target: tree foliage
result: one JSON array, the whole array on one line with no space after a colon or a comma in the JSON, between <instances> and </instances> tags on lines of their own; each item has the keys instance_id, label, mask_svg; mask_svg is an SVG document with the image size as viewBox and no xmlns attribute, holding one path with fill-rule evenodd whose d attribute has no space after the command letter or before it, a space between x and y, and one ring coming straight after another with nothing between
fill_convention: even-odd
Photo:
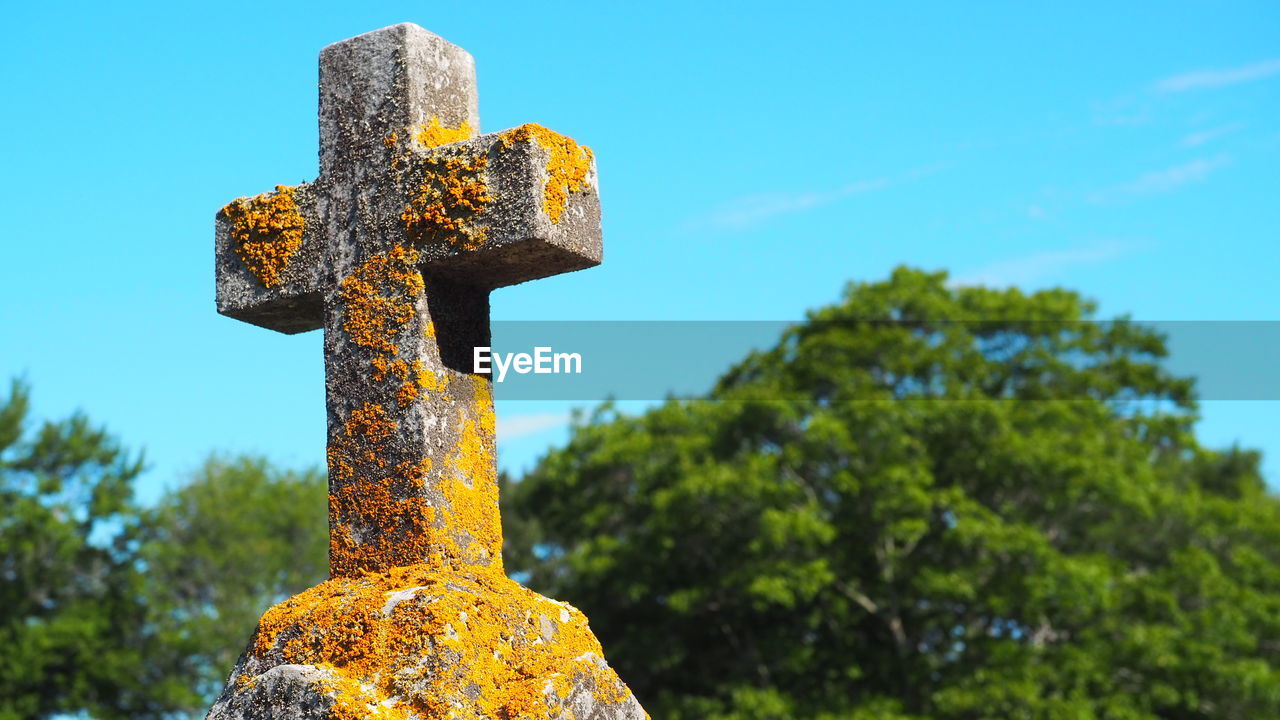
<instances>
[{"instance_id":1,"label":"tree foliage","mask_svg":"<svg viewBox=\"0 0 1280 720\"><path fill-rule=\"evenodd\" d=\"M144 511L139 533L139 558L146 570L146 600L158 654L148 660L154 676L153 685L175 707L199 717L222 686L239 654L244 650L262 613L271 605L323 581L328 575L326 506L327 490L325 476L316 469L300 472L275 469L265 458L246 456L231 458L213 456L188 478L187 483L165 494L155 506Z\"/></svg>"},{"instance_id":2,"label":"tree foliage","mask_svg":"<svg viewBox=\"0 0 1280 720\"><path fill-rule=\"evenodd\" d=\"M841 302L811 313L770 348L731 368L704 400L671 400L637 417L620 414L607 405L576 426L570 441L510 488L506 512L521 528L507 554L511 569L527 572L534 587L586 610L613 663L654 717L693 720L989 718L1241 719L1280 716L1280 502L1265 489L1255 452L1206 450L1194 438L1195 385L1162 369L1165 346L1159 334L1127 320L1094 323L1095 305L1064 289L1036 292L948 286L945 275L900 269L886 282L850 285Z\"/></svg>"},{"instance_id":3,"label":"tree foliage","mask_svg":"<svg viewBox=\"0 0 1280 720\"><path fill-rule=\"evenodd\" d=\"M813 312L769 349L742 360L701 400L667 402L637 417L603 406L520 482L502 476L508 567L545 594L571 601L586 610L612 661L656 718L712 720L1233 719L1280 717L1280 503L1264 486L1254 451L1205 449L1195 440L1195 384L1162 370L1163 338L1133 322L1092 323L1096 307L1072 292L951 288L943 275L900 269L886 282L851 285L840 303ZM0 720L83 715L107 720L200 715L268 605L323 579L325 572L324 478L318 471L283 472L259 458L212 458L151 508L138 508L131 494L143 460L82 415L35 425L29 418L29 390L15 382L0 408Z\"/></svg>"},{"instance_id":4,"label":"tree foliage","mask_svg":"<svg viewBox=\"0 0 1280 720\"><path fill-rule=\"evenodd\" d=\"M0 408L0 720L85 716L108 720L201 716L248 640L261 613L273 603L323 580L327 573L324 475L316 471L290 472L274 469L261 457L210 458L180 486L166 493L154 507L140 508L132 501L133 483L143 469L142 459L81 414L30 428L28 387L16 381Z\"/></svg>"},{"instance_id":5,"label":"tree foliage","mask_svg":"<svg viewBox=\"0 0 1280 720\"><path fill-rule=\"evenodd\" d=\"M13 720L87 711L100 718L129 718L120 708L144 709L150 704L136 671L145 661L144 648L136 641L141 633L141 578L133 564L129 536L135 520L131 482L142 470L142 458L125 450L114 438L79 414L32 428L29 418L30 391L23 383L15 381L0 403L0 719Z\"/></svg>"}]
</instances>

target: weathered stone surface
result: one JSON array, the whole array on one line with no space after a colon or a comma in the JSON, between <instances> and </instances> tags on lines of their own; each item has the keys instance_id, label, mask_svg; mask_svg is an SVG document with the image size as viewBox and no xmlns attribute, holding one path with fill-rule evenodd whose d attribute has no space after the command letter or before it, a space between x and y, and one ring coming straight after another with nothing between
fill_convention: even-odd
<instances>
[{"instance_id":1,"label":"weathered stone surface","mask_svg":"<svg viewBox=\"0 0 1280 720\"><path fill-rule=\"evenodd\" d=\"M275 666L254 677L253 683L236 688L229 685L213 706L208 716L211 720L217 718L253 718L257 720L302 720L334 718L333 708L335 693L329 690L335 679L335 673L330 669L321 669L311 665L284 664Z\"/></svg>"},{"instance_id":2,"label":"weathered stone surface","mask_svg":"<svg viewBox=\"0 0 1280 720\"><path fill-rule=\"evenodd\" d=\"M396 569L388 574L334 579L269 610L209 716L211 720L311 717L348 720L352 718L525 718L639 720L648 717L608 665L582 614L568 604L546 599L493 571L456 572L424 565ZM292 707L300 714L280 716L281 709Z\"/></svg>"},{"instance_id":3,"label":"weathered stone surface","mask_svg":"<svg viewBox=\"0 0 1280 720\"><path fill-rule=\"evenodd\" d=\"M611 669L580 612L522 588L502 574L491 378L472 372L472 347L489 344L489 292L494 288L596 265L601 259L600 214L594 158L588 148L535 124L480 137L473 63L467 52L414 25L401 24L353 38L322 50L320 95L321 175L316 181L233 202L219 213L216 226L217 307L222 314L286 333L324 328L330 496L330 581L269 610L209 717L213 718L400 718L469 717L643 718L645 713Z\"/></svg>"}]
</instances>

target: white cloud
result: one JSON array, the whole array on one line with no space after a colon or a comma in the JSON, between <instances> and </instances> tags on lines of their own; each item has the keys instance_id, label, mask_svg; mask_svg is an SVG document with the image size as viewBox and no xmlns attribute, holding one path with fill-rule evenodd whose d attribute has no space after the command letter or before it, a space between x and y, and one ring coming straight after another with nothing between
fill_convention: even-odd
<instances>
[{"instance_id":1,"label":"white cloud","mask_svg":"<svg viewBox=\"0 0 1280 720\"><path fill-rule=\"evenodd\" d=\"M1233 123L1233 124L1221 126L1191 133L1184 137L1178 144L1182 147L1197 147L1213 140L1235 132L1243 127L1243 123Z\"/></svg>"},{"instance_id":2,"label":"white cloud","mask_svg":"<svg viewBox=\"0 0 1280 720\"><path fill-rule=\"evenodd\" d=\"M547 430L568 425L571 419L571 415L567 413L539 413L533 414L498 417L496 423L496 431L500 440L508 440L531 435Z\"/></svg>"},{"instance_id":3,"label":"white cloud","mask_svg":"<svg viewBox=\"0 0 1280 720\"><path fill-rule=\"evenodd\" d=\"M1117 242L1108 242L1087 247L1043 252L993 263L956 277L952 281L953 286L966 286L983 285L994 286L1025 285L1075 266L1095 264L1124 255L1133 249L1134 245Z\"/></svg>"},{"instance_id":4,"label":"white cloud","mask_svg":"<svg viewBox=\"0 0 1280 720\"><path fill-rule=\"evenodd\" d=\"M1214 171L1231 163L1231 157L1225 154L1209 158L1200 158L1184 164L1157 171L1149 172L1132 181L1092 193L1088 197L1092 203L1105 203L1139 196L1170 192L1185 185L1202 181Z\"/></svg>"},{"instance_id":5,"label":"white cloud","mask_svg":"<svg viewBox=\"0 0 1280 720\"><path fill-rule=\"evenodd\" d=\"M889 185L889 180L881 178L856 182L830 191L797 193L785 192L763 192L739 197L714 210L707 217L692 223L692 227L708 227L721 230L741 230L756 226L776 216L804 211L834 202L840 199L884 188Z\"/></svg>"},{"instance_id":6,"label":"white cloud","mask_svg":"<svg viewBox=\"0 0 1280 720\"><path fill-rule=\"evenodd\" d=\"M1160 93L1174 93L1192 90L1223 87L1265 78L1280 73L1280 57L1244 66L1225 69L1208 69L1193 71L1164 78L1154 83L1155 90Z\"/></svg>"},{"instance_id":7,"label":"white cloud","mask_svg":"<svg viewBox=\"0 0 1280 720\"><path fill-rule=\"evenodd\" d=\"M694 218L684 224L682 229L686 231L696 231L708 229L722 231L737 231L756 227L778 216L808 211L849 197L883 189L935 173L941 169L943 165L934 165L913 170L894 178L880 178L857 181L832 190L804 192L768 191L741 196L724 204L705 215Z\"/></svg>"},{"instance_id":8,"label":"white cloud","mask_svg":"<svg viewBox=\"0 0 1280 720\"><path fill-rule=\"evenodd\" d=\"M1091 103L1093 114L1093 124L1099 126L1135 127L1149 124L1155 119L1154 108L1151 99L1144 94L1128 94L1106 101L1095 101Z\"/></svg>"}]
</instances>

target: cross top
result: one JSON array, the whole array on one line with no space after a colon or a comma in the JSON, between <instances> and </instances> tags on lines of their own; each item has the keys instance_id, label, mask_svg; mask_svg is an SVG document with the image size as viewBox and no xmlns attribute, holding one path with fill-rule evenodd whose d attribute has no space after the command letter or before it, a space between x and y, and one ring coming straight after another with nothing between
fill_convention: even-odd
<instances>
[{"instance_id":1,"label":"cross top","mask_svg":"<svg viewBox=\"0 0 1280 720\"><path fill-rule=\"evenodd\" d=\"M328 438L330 565L334 577L424 562L500 567L502 542L497 493L493 406L490 377L471 372L472 348L489 344L489 291L499 287L593 266L601 260L600 214L594 160L588 148L535 124L480 136L473 60L466 51L415 25L406 22L325 47L320 56L320 176L314 181L231 202L218 213L216 227L217 309L222 314L287 334L324 328Z\"/></svg>"}]
</instances>

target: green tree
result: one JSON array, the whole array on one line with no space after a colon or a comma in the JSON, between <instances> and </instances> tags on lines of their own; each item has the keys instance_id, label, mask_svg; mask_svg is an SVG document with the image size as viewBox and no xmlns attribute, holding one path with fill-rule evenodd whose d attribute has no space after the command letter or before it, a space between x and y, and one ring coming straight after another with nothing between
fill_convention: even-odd
<instances>
[{"instance_id":1,"label":"green tree","mask_svg":"<svg viewBox=\"0 0 1280 720\"><path fill-rule=\"evenodd\" d=\"M1191 431L1197 415L1193 381L1163 371L1164 341L1156 332L1126 320L1093 323L1096 305L1065 289L1037 292L949 286L945 276L900 268L886 282L850 285L840 303L810 313L772 348L741 361L702 400L671 400L637 417L604 406L575 428L571 440L511 487L506 512L522 525L507 558L541 592L575 603L588 614L613 663L654 716L676 720L1084 718L1208 720L1280 717L1280 503L1263 485L1256 452L1202 448Z\"/></svg>"},{"instance_id":2,"label":"green tree","mask_svg":"<svg viewBox=\"0 0 1280 720\"><path fill-rule=\"evenodd\" d=\"M129 452L102 428L93 426L83 414L29 428L29 388L14 380L7 397L0 399L0 720L23 720L85 711L105 719L143 716L153 707L140 674L146 649L137 641L142 632L141 579L133 563L130 534L137 521L131 499L132 481L142 470L142 457Z\"/></svg>"},{"instance_id":3,"label":"green tree","mask_svg":"<svg viewBox=\"0 0 1280 720\"><path fill-rule=\"evenodd\" d=\"M327 574L326 488L323 473L280 471L259 457L211 458L181 486L166 493L154 507L142 510L132 502L133 483L143 470L143 459L81 414L30 428L30 389L15 380L7 397L0 399L0 720L28 720L77 715L112 720L201 716L247 642L260 615L269 605L323 580Z\"/></svg>"},{"instance_id":4,"label":"green tree","mask_svg":"<svg viewBox=\"0 0 1280 720\"><path fill-rule=\"evenodd\" d=\"M225 680L238 656L245 648L260 616L269 606L327 579L327 488L324 474L314 469L300 472L277 469L260 457L225 458L214 455L184 485L165 494L154 507L145 511L139 534L142 543L138 554L146 570L148 615L159 651L149 659L153 691L169 699L174 707L200 717Z\"/></svg>"}]
</instances>

